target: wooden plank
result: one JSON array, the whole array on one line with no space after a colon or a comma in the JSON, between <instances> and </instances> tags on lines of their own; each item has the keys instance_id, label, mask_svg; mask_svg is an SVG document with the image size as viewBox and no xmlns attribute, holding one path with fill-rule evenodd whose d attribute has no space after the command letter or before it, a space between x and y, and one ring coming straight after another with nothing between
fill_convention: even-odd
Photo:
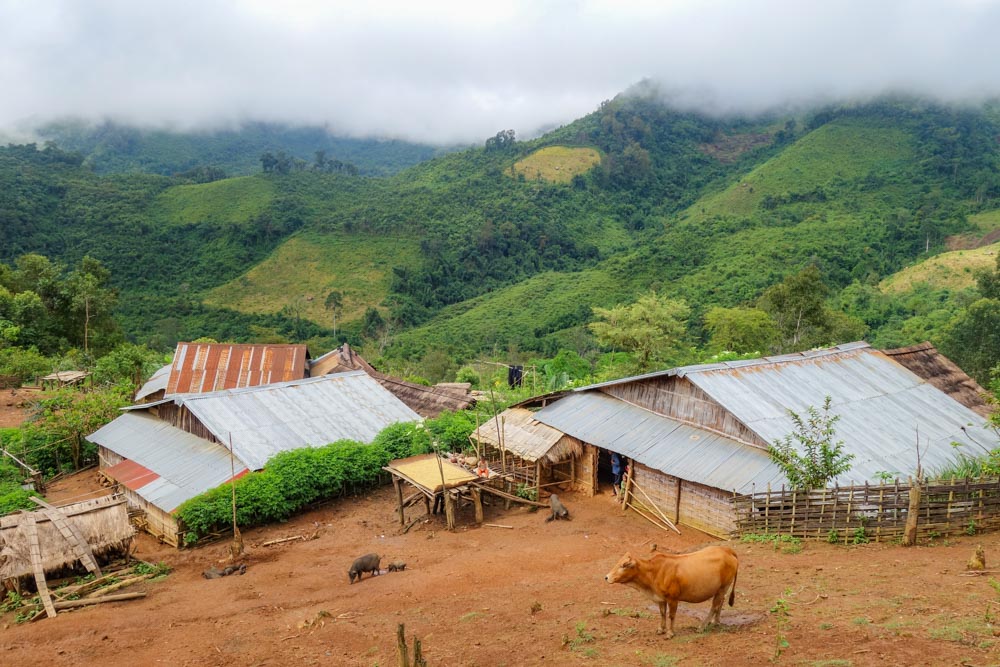
<instances>
[{"instance_id":1,"label":"wooden plank","mask_svg":"<svg viewBox=\"0 0 1000 667\"><path fill-rule=\"evenodd\" d=\"M58 509L39 498L33 496L29 499L43 507L42 513L52 522L70 545L74 554L88 570L97 577L102 576L100 568L86 539L82 534L75 522L70 522Z\"/></svg>"},{"instance_id":2,"label":"wooden plank","mask_svg":"<svg viewBox=\"0 0 1000 667\"><path fill-rule=\"evenodd\" d=\"M27 512L23 517L25 531L28 541L30 558L39 596L48 617L52 618L56 616L56 612L46 582L39 544L35 516Z\"/></svg>"}]
</instances>

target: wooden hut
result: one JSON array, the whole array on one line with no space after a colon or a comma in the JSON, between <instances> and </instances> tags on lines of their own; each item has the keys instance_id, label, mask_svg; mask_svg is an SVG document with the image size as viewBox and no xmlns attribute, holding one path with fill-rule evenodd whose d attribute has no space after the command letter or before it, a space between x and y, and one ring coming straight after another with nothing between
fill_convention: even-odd
<instances>
[{"instance_id":1,"label":"wooden hut","mask_svg":"<svg viewBox=\"0 0 1000 667\"><path fill-rule=\"evenodd\" d=\"M0 581L17 585L22 579L36 575L39 569L49 575L74 567L77 562L86 559L81 547L98 562L105 562L128 552L135 531L129 520L125 498L121 496L104 496L54 508L44 508L31 512L22 512L0 517ZM33 544L38 556L37 566L32 559Z\"/></svg>"},{"instance_id":2,"label":"wooden hut","mask_svg":"<svg viewBox=\"0 0 1000 667\"><path fill-rule=\"evenodd\" d=\"M959 457L953 442L973 452L993 437L981 416L889 356L860 341L829 348L779 356L676 368L578 388L533 414L535 420L607 452L616 452L632 461L634 488L655 514L721 537L736 530L733 494L747 494L788 483L768 453L769 446L796 432L790 411L800 414L823 405L826 397L831 397L837 439L844 442L844 452L854 455L851 470L830 482L842 485L878 480L888 470L904 477L916 467L914 444L919 433L924 469L945 468Z\"/></svg>"},{"instance_id":3,"label":"wooden hut","mask_svg":"<svg viewBox=\"0 0 1000 667\"><path fill-rule=\"evenodd\" d=\"M547 486L568 483L573 489L592 495L596 492L596 447L585 448L579 439L548 426L534 419L534 412L524 407L512 407L478 427L470 437L478 443L492 470L499 473L514 487L521 485L539 490Z\"/></svg>"},{"instance_id":4,"label":"wooden hut","mask_svg":"<svg viewBox=\"0 0 1000 667\"><path fill-rule=\"evenodd\" d=\"M380 372L372 366L345 342L342 346L312 361L309 374L314 377L329 374L361 370L373 378L416 413L425 418L435 418L445 411L457 411L466 409L474 405L476 401L470 392L471 385L464 383L444 383L432 386L427 386L400 379Z\"/></svg>"}]
</instances>

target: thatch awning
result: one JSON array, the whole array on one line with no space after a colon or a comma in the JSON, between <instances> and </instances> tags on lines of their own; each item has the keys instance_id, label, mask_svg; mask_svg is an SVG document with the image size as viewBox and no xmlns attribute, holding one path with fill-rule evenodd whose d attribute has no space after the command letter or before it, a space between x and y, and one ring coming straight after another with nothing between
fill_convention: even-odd
<instances>
[{"instance_id":1,"label":"thatch awning","mask_svg":"<svg viewBox=\"0 0 1000 667\"><path fill-rule=\"evenodd\" d=\"M985 389L953 362L942 354L928 341L917 345L881 351L886 355L958 402L984 417L990 417L991 409L982 397L987 393Z\"/></svg>"},{"instance_id":2,"label":"thatch awning","mask_svg":"<svg viewBox=\"0 0 1000 667\"><path fill-rule=\"evenodd\" d=\"M442 488L442 473L444 477L444 488L453 488L462 486L478 478L475 474L463 467L445 460L435 454L431 453L391 461L386 467L387 471L415 485L434 493L440 492Z\"/></svg>"},{"instance_id":3,"label":"thatch awning","mask_svg":"<svg viewBox=\"0 0 1000 667\"><path fill-rule=\"evenodd\" d=\"M71 544L43 511L23 512L0 517L0 581L33 575L25 518L30 513L34 518L43 569L47 573L73 566L79 559ZM62 506L57 509L72 523L87 542L95 558L99 560L113 554L118 555L127 550L134 534L134 529L129 521L125 500L122 496L103 496L98 498Z\"/></svg>"},{"instance_id":4,"label":"thatch awning","mask_svg":"<svg viewBox=\"0 0 1000 667\"><path fill-rule=\"evenodd\" d=\"M571 457L579 456L582 452L582 444L578 439L535 420L533 411L523 408L510 408L495 418L489 420L472 433L472 437L483 443L498 448L502 448L527 461L533 462L543 458L553 464ZM503 443L498 440L498 420L503 426Z\"/></svg>"}]
</instances>

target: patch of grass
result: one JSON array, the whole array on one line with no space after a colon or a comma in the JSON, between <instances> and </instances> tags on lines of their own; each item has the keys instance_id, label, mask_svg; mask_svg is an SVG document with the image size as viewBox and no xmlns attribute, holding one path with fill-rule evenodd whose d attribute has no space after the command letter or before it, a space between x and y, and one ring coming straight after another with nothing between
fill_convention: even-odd
<instances>
[{"instance_id":1,"label":"patch of grass","mask_svg":"<svg viewBox=\"0 0 1000 667\"><path fill-rule=\"evenodd\" d=\"M567 635L563 635L563 645L569 647L571 651L577 652L583 650L586 645L594 642L595 638L593 634L587 631L586 626L586 622L580 621L575 624L575 637L571 638Z\"/></svg>"},{"instance_id":2,"label":"patch of grass","mask_svg":"<svg viewBox=\"0 0 1000 667\"><path fill-rule=\"evenodd\" d=\"M206 305L228 308L246 313L261 314L277 313L286 307L295 316L332 327L332 315L325 307L326 296L333 290L342 293L342 307L338 317L338 329L343 322L361 318L369 304L382 302L388 294L393 266L404 266L417 263L418 241L407 238L335 235L323 237L311 234L301 234L293 237L279 247L266 259L241 276L208 292L203 299Z\"/></svg>"},{"instance_id":3,"label":"patch of grass","mask_svg":"<svg viewBox=\"0 0 1000 667\"><path fill-rule=\"evenodd\" d=\"M513 176L521 175L528 180L540 180L556 183L570 183L574 176L585 173L601 162L601 153L595 149L583 147L549 146L540 149L515 163L511 168L509 174Z\"/></svg>"},{"instance_id":4,"label":"patch of grass","mask_svg":"<svg viewBox=\"0 0 1000 667\"><path fill-rule=\"evenodd\" d=\"M763 534L746 534L741 537L741 542L748 543L765 544L769 543L773 545L775 551L781 550L784 553L794 554L801 552L803 547L801 539L789 535L761 533Z\"/></svg>"},{"instance_id":5,"label":"patch of grass","mask_svg":"<svg viewBox=\"0 0 1000 667\"><path fill-rule=\"evenodd\" d=\"M679 663L680 658L659 653L651 659L649 664L653 667L673 667Z\"/></svg>"},{"instance_id":6,"label":"patch of grass","mask_svg":"<svg viewBox=\"0 0 1000 667\"><path fill-rule=\"evenodd\" d=\"M624 608L617 608L609 609L605 608L602 615L606 616L615 615L620 617L639 618L648 618L651 616L647 611Z\"/></svg>"},{"instance_id":7,"label":"patch of grass","mask_svg":"<svg viewBox=\"0 0 1000 667\"><path fill-rule=\"evenodd\" d=\"M466 622L471 621L479 617L484 616L482 612L473 611L465 614L459 618L459 622Z\"/></svg>"},{"instance_id":8,"label":"patch of grass","mask_svg":"<svg viewBox=\"0 0 1000 667\"><path fill-rule=\"evenodd\" d=\"M828 660L824 660L812 661L805 663L811 667L850 667L854 664L851 660L843 659L830 659Z\"/></svg>"},{"instance_id":9,"label":"patch of grass","mask_svg":"<svg viewBox=\"0 0 1000 667\"><path fill-rule=\"evenodd\" d=\"M150 211L152 215L167 224L184 225L202 222L219 223L239 223L248 222L264 211L274 197L274 185L267 179L260 177L237 177L201 184L176 186L166 190L158 196Z\"/></svg>"},{"instance_id":10,"label":"patch of grass","mask_svg":"<svg viewBox=\"0 0 1000 667\"><path fill-rule=\"evenodd\" d=\"M991 269L995 266L996 257L1000 244L993 244L972 250L957 250L940 254L906 268L884 279L880 284L881 291L890 294L899 294L912 291L917 284L922 283L933 285L935 289L947 289L956 291L975 286L975 271L983 269Z\"/></svg>"},{"instance_id":11,"label":"patch of grass","mask_svg":"<svg viewBox=\"0 0 1000 667\"><path fill-rule=\"evenodd\" d=\"M829 630L834 628L833 624L824 622L820 624L819 628L822 630Z\"/></svg>"},{"instance_id":12,"label":"patch of grass","mask_svg":"<svg viewBox=\"0 0 1000 667\"><path fill-rule=\"evenodd\" d=\"M993 626L979 618L954 619L949 617L946 622L938 617L932 624L928 632L931 639L952 642L969 646L980 647L984 643L993 643Z\"/></svg>"}]
</instances>

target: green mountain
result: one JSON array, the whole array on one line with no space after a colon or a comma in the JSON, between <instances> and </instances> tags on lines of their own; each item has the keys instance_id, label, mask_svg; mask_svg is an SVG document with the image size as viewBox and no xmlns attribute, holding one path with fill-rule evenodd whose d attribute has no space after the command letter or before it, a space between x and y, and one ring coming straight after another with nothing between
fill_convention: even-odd
<instances>
[{"instance_id":1,"label":"green mountain","mask_svg":"<svg viewBox=\"0 0 1000 667\"><path fill-rule=\"evenodd\" d=\"M650 290L684 299L691 305L690 334L703 343L702 316L710 307L750 305L770 286L811 263L818 266L836 305L865 323L873 340L905 344L942 326L905 328L921 309L877 288L878 281L920 260L947 250L946 240L976 231L976 220L993 220L1000 205L999 116L993 106L953 108L913 99L885 99L785 116L719 118L670 108L650 88L640 86L576 121L529 142L502 131L479 147L417 160L402 171L364 166L386 158L381 146L353 159L360 173L311 169L259 173L264 125L233 133L225 140L249 145L245 176L200 182L196 167L216 166L222 139L185 135L161 149L154 133L121 148L114 143L0 147L0 263L34 251L71 265L87 254L106 264L120 293L119 318L128 337L166 347L179 338L309 340L321 351L345 337L353 342L375 341L388 358L418 358L434 348L459 359L509 347L551 355L561 349L594 349L585 325L594 318L591 308L628 303ZM332 337L329 293L341 295L337 338Z\"/></svg>"},{"instance_id":2,"label":"green mountain","mask_svg":"<svg viewBox=\"0 0 1000 667\"><path fill-rule=\"evenodd\" d=\"M79 152L84 156L84 163L98 173L142 172L169 175L212 168L224 175L238 176L260 172L261 156L266 152L286 154L301 167L314 166L318 150L323 152L324 159L352 165L365 175L389 175L441 154L445 149L398 140L358 139L334 136L323 127L294 127L270 123L247 123L235 129L184 132L162 129L144 129L107 121L96 125L77 121L66 121L42 125L34 131L41 140L54 142L63 150Z\"/></svg>"}]
</instances>

